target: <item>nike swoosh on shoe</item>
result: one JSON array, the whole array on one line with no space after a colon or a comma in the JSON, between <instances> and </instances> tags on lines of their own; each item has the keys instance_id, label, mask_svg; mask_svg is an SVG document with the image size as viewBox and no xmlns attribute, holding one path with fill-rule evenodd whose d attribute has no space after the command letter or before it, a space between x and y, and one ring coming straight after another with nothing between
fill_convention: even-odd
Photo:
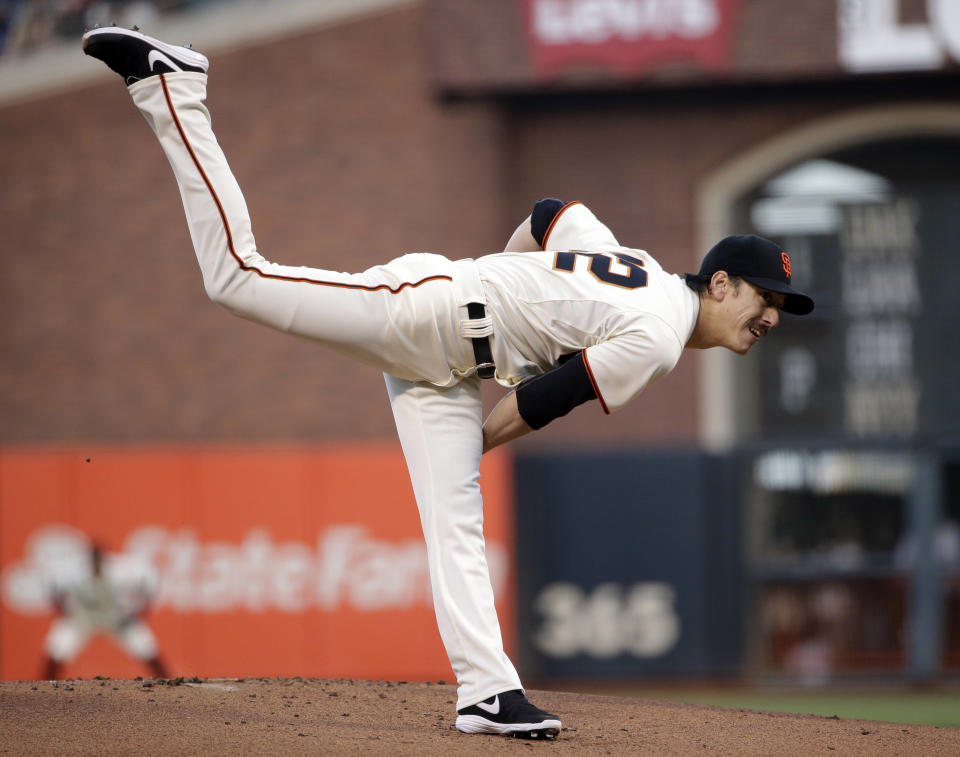
<instances>
[{"instance_id":1,"label":"nike swoosh on shoe","mask_svg":"<svg viewBox=\"0 0 960 757\"><path fill-rule=\"evenodd\" d=\"M155 71L155 64L159 62L175 71L182 71L183 69L178 65L168 56L156 49L152 49L148 55L148 66L151 71Z\"/></svg>"},{"instance_id":2,"label":"nike swoosh on shoe","mask_svg":"<svg viewBox=\"0 0 960 757\"><path fill-rule=\"evenodd\" d=\"M499 695L495 696L492 704L488 704L484 702L480 702L476 703L476 706L485 711L493 715L500 713L500 700Z\"/></svg>"}]
</instances>

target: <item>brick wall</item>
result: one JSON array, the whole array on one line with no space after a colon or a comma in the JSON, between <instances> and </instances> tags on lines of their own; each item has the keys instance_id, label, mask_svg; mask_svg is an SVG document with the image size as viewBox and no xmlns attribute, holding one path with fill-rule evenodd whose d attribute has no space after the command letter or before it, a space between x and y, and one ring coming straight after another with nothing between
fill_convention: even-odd
<instances>
[{"instance_id":1,"label":"brick wall","mask_svg":"<svg viewBox=\"0 0 960 757\"><path fill-rule=\"evenodd\" d=\"M64 440L307 439L383 437L392 433L392 422L380 374L311 345L230 316L206 300L170 168L118 78L69 94L0 110L0 226L4 274L0 279L0 444ZM504 221L499 122L488 104L440 105L429 93L421 51L420 16L414 7L273 44L217 56L212 59L209 102L216 132L244 189L261 251L272 261L358 271L410 250L431 250L463 257L500 246L513 227Z\"/></svg>"},{"instance_id":2,"label":"brick wall","mask_svg":"<svg viewBox=\"0 0 960 757\"><path fill-rule=\"evenodd\" d=\"M271 261L357 271L406 251L429 250L464 257L497 250L539 196L552 195L588 202L626 245L647 248L671 271L689 270L705 251L695 249L694 193L699 180L744 149L819 116L877 102L951 97L948 80L858 91L838 85L828 89L774 87L556 95L527 98L441 100L436 96L426 58L424 6L415 6L270 44L213 57L209 101L217 134L244 189L261 250ZM68 94L0 109L0 320L0 444L65 441L306 440L392 438L392 420L379 373L307 343L232 317L206 300L169 166L117 78ZM605 418L594 402L518 445L605 443L689 443L696 439L696 359L686 354L675 372L627 409ZM502 393L491 384L485 396L491 405Z\"/></svg>"}]
</instances>

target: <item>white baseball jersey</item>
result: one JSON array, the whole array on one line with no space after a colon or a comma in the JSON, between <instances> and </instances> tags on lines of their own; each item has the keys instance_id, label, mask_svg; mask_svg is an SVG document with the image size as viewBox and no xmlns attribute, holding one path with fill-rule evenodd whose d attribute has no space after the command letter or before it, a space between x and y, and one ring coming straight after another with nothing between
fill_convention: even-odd
<instances>
[{"instance_id":1,"label":"white baseball jersey","mask_svg":"<svg viewBox=\"0 0 960 757\"><path fill-rule=\"evenodd\" d=\"M667 274L646 251L621 247L610 231L582 204L570 203L558 214L544 243L549 251L509 252L482 257L477 262L493 322L492 349L500 383L511 385L556 366L560 356L585 349L584 360L598 398L606 413L620 408L643 389L673 369L694 328L699 311L699 298L678 275Z\"/></svg>"}]
</instances>

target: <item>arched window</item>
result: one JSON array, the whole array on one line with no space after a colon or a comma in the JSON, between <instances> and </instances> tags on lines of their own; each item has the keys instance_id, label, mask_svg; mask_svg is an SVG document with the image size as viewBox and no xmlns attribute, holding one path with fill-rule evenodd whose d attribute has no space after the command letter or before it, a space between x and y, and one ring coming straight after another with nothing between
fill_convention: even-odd
<instances>
[{"instance_id":1,"label":"arched window","mask_svg":"<svg viewBox=\"0 0 960 757\"><path fill-rule=\"evenodd\" d=\"M740 197L732 208L736 225L781 243L793 259L794 285L812 294L818 304L814 314L803 318L784 317L779 328L755 350L738 373L736 405L743 409L746 436L765 438L912 439L960 436L960 398L952 388L960 371L960 282L958 230L960 223L960 138L930 136L876 140L806 159L774 175Z\"/></svg>"}]
</instances>

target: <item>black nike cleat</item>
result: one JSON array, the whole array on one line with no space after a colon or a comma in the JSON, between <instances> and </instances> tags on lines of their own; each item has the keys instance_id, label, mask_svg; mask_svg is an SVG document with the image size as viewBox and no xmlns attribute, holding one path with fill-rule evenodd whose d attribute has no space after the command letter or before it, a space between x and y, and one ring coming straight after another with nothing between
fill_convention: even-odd
<instances>
[{"instance_id":1,"label":"black nike cleat","mask_svg":"<svg viewBox=\"0 0 960 757\"><path fill-rule=\"evenodd\" d=\"M499 694L458 711L458 716L455 724L457 729L465 733L485 733L507 735L523 738L538 739L549 739L555 737L561 729L561 722L557 716L539 709L532 704L519 689Z\"/></svg>"},{"instance_id":2,"label":"black nike cleat","mask_svg":"<svg viewBox=\"0 0 960 757\"><path fill-rule=\"evenodd\" d=\"M83 53L101 60L111 69L122 76L128 86L138 81L158 74L184 71L207 73L210 61L203 55L186 47L170 45L132 30L116 27L103 27L89 31L82 36Z\"/></svg>"}]
</instances>

